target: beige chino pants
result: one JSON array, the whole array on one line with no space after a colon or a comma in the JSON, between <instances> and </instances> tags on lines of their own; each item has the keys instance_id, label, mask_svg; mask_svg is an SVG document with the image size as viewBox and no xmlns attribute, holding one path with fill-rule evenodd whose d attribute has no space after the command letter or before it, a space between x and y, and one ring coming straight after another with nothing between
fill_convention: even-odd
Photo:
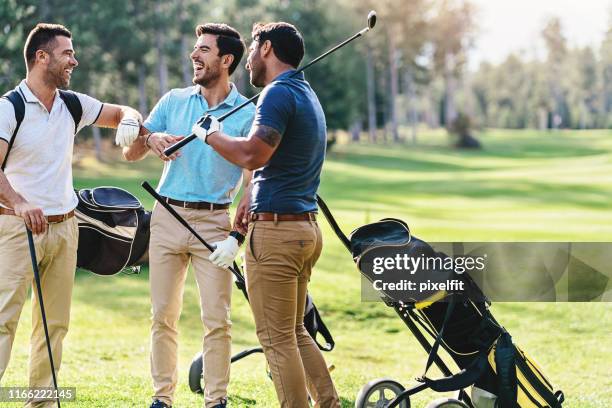
<instances>
[{"instance_id":1,"label":"beige chino pants","mask_svg":"<svg viewBox=\"0 0 612 408\"><path fill-rule=\"evenodd\" d=\"M247 237L246 260L246 271L247 287L251 308L255 319L257 335L264 351L270 368L277 395L282 408L308 408L308 392L312 397L316 407L326 408L333 407L340 407L339 399L323 357L317 346L304 327L303 320L308 284L313 268L321 253L322 247L321 233L316 222L304 221L282 221L275 224L273 221L256 221L250 223Z\"/></svg>"},{"instance_id":2,"label":"beige chino pants","mask_svg":"<svg viewBox=\"0 0 612 408\"><path fill-rule=\"evenodd\" d=\"M52 387L53 383L37 292L35 285L25 226L22 218L8 215L0 215L0 381L7 368L18 322L27 294L28 288L32 286L32 331L30 344L29 375L29 387ZM62 354L62 342L68 331L72 291L76 266L78 239L78 222L74 217L62 222L49 225L46 233L34 236L34 240L41 282L42 292L49 332L51 346L56 372L60 369ZM28 402L27 407L51 407L56 406L53 401L45 402Z\"/></svg>"},{"instance_id":3,"label":"beige chino pants","mask_svg":"<svg viewBox=\"0 0 612 408\"><path fill-rule=\"evenodd\" d=\"M189 262L192 263L200 296L201 318L204 328L203 354L205 407L210 407L219 404L226 396L230 373L231 345L231 324L230 315L232 276L229 270L215 266L208 259L210 252L161 205L156 205L152 214L149 252L152 313L151 344L151 372L154 388L154 398L171 405L176 388L178 375L177 359L178 351L178 323L183 301L184 286ZM216 211L188 209L172 206L209 244L227 238L230 228L229 214L227 210Z\"/></svg>"}]
</instances>

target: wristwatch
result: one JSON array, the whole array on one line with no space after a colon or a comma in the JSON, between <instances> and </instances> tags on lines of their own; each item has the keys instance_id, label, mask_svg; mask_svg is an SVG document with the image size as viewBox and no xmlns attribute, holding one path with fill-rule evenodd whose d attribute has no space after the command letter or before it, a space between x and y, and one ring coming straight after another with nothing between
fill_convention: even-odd
<instances>
[{"instance_id":1,"label":"wristwatch","mask_svg":"<svg viewBox=\"0 0 612 408\"><path fill-rule=\"evenodd\" d=\"M229 235L230 236L234 237L238 242L239 245L242 245L245 239L245 236L239 232L234 230L230 232Z\"/></svg>"}]
</instances>

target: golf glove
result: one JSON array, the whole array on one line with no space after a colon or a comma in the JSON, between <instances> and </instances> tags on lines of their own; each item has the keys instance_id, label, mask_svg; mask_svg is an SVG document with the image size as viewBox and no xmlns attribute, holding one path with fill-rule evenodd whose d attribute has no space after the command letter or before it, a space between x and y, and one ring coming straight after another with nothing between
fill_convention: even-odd
<instances>
[{"instance_id":1,"label":"golf glove","mask_svg":"<svg viewBox=\"0 0 612 408\"><path fill-rule=\"evenodd\" d=\"M214 116L209 115L205 115L198 120L192 127L192 132L201 140L207 144L206 140L209 135L213 133L222 131L222 123L217 120Z\"/></svg>"},{"instance_id":2,"label":"golf glove","mask_svg":"<svg viewBox=\"0 0 612 408\"><path fill-rule=\"evenodd\" d=\"M119 124L117 128L115 140L116 145L124 147L130 146L137 138L139 134L140 129L140 125L139 121L135 118L123 118Z\"/></svg>"},{"instance_id":3,"label":"golf glove","mask_svg":"<svg viewBox=\"0 0 612 408\"><path fill-rule=\"evenodd\" d=\"M216 242L212 244L215 250L209 257L210 261L217 266L226 267L231 266L238 252L239 248L239 244L237 239L233 236L229 236L228 238L222 241Z\"/></svg>"}]
</instances>

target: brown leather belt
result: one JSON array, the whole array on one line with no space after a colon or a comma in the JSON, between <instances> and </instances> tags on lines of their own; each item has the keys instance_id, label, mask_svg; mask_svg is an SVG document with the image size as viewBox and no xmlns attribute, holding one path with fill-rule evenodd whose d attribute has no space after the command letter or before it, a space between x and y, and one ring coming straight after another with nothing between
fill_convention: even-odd
<instances>
[{"instance_id":1,"label":"brown leather belt","mask_svg":"<svg viewBox=\"0 0 612 408\"><path fill-rule=\"evenodd\" d=\"M282 221L316 221L316 213L308 212L310 213L290 214L285 214L269 213L263 212L265 213L250 213L249 217L250 221L273 221L277 222Z\"/></svg>"},{"instance_id":2,"label":"brown leather belt","mask_svg":"<svg viewBox=\"0 0 612 408\"><path fill-rule=\"evenodd\" d=\"M53 224L62 222L71 218L74 216L74 210L73 210L65 214L55 215L44 216L49 224ZM12 209L8 209L3 207L0 207L0 215L15 215L15 213Z\"/></svg>"},{"instance_id":3,"label":"brown leather belt","mask_svg":"<svg viewBox=\"0 0 612 408\"><path fill-rule=\"evenodd\" d=\"M230 207L230 203L222 204L213 203L205 202L191 202L176 200L166 197L161 198L167 203L176 206L184 208L202 210L203 209L211 211L216 210L220 210L227 209Z\"/></svg>"}]
</instances>

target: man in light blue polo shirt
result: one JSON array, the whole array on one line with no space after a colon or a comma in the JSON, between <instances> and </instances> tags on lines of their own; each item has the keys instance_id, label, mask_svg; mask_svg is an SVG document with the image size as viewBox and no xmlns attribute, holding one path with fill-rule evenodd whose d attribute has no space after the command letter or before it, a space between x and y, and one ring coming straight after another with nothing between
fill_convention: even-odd
<instances>
[{"instance_id":1,"label":"man in light blue polo shirt","mask_svg":"<svg viewBox=\"0 0 612 408\"><path fill-rule=\"evenodd\" d=\"M209 146L200 141L188 145L179 153L167 158L163 153L166 148L190 133L192 125L205 114L220 116L246 100L229 81L229 77L238 65L244 52L244 45L238 32L225 24L207 24L196 27L197 41L191 54L194 70L194 86L170 91L157 104L143 125L146 130L123 152L126 160L139 160L150 150L166 162L157 191L207 241L223 247L230 232L229 206L237 193L243 173L241 168L225 160ZM203 352L205 393L205 407L225 408L229 380L231 352L230 313L232 278L230 270L212 264L209 258L210 252L175 220L162 206L155 206L151 222L151 237L149 251L151 296L153 316L151 339L151 372L154 385L153 408L171 407L177 381L177 325L180 314L185 279L189 262L193 265L200 296L202 321L205 329ZM234 137L245 137L249 132L256 108L250 104L223 122L225 133ZM239 246L235 239L228 249L234 256ZM245 172L245 181L250 180L250 172Z\"/></svg>"}]
</instances>

